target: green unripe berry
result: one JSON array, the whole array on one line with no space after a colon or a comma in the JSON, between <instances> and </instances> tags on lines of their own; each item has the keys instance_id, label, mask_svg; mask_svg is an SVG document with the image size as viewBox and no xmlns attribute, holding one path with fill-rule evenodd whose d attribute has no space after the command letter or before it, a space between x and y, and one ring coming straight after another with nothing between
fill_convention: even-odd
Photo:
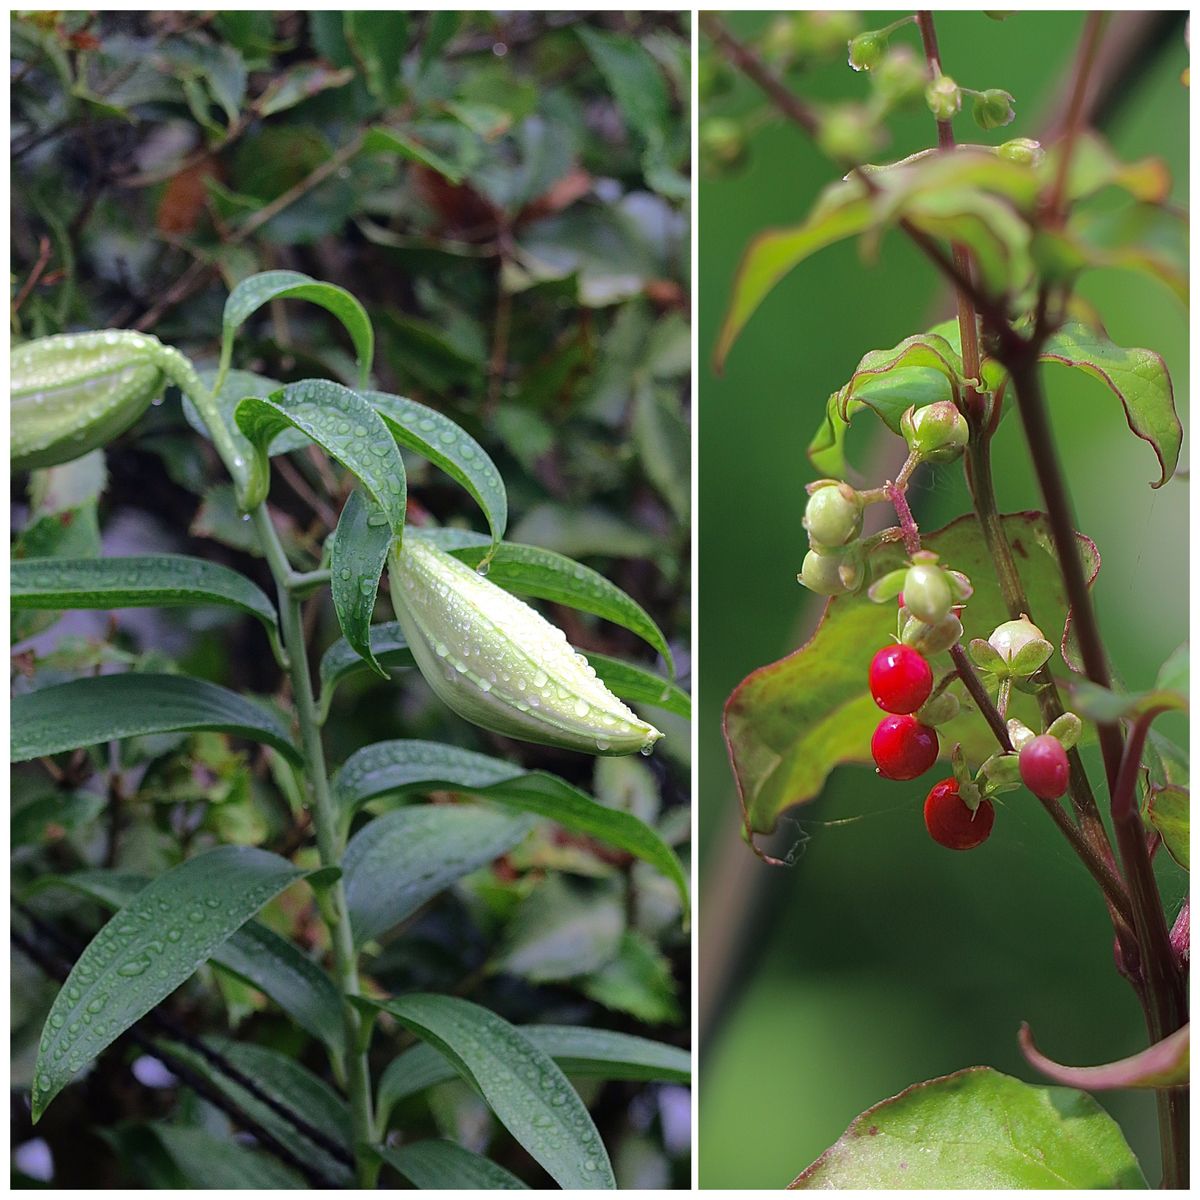
<instances>
[{"instance_id":1,"label":"green unripe berry","mask_svg":"<svg viewBox=\"0 0 1200 1200\"><path fill-rule=\"evenodd\" d=\"M963 634L963 627L958 617L952 613L935 623L928 623L914 616L909 616L902 621L900 640L905 644L920 652L924 657L929 658L949 650L960 641ZM907 592L905 596L907 612Z\"/></svg>"},{"instance_id":2,"label":"green unripe berry","mask_svg":"<svg viewBox=\"0 0 1200 1200\"><path fill-rule=\"evenodd\" d=\"M923 95L927 82L927 71L924 64L909 46L896 46L888 51L871 71L871 80L877 96L887 107L896 107L917 100Z\"/></svg>"},{"instance_id":3,"label":"green unripe berry","mask_svg":"<svg viewBox=\"0 0 1200 1200\"><path fill-rule=\"evenodd\" d=\"M946 691L931 699L914 714L918 721L925 725L934 726L944 724L958 716L960 711L960 702L954 694Z\"/></svg>"},{"instance_id":4,"label":"green unripe berry","mask_svg":"<svg viewBox=\"0 0 1200 1200\"><path fill-rule=\"evenodd\" d=\"M953 604L953 596L949 582L940 567L931 563L917 563L909 568L905 577L903 592L905 606L913 616L929 625L938 626L950 615Z\"/></svg>"},{"instance_id":5,"label":"green unripe berry","mask_svg":"<svg viewBox=\"0 0 1200 1200\"><path fill-rule=\"evenodd\" d=\"M858 35L850 40L848 46L848 64L856 71L869 71L879 64L883 57L887 46L886 36L880 31L868 31Z\"/></svg>"},{"instance_id":6,"label":"green unripe berry","mask_svg":"<svg viewBox=\"0 0 1200 1200\"><path fill-rule=\"evenodd\" d=\"M946 463L956 460L969 440L969 428L966 418L952 401L942 401L919 408L909 408L901 418L901 431L910 450L927 462Z\"/></svg>"},{"instance_id":7,"label":"green unripe berry","mask_svg":"<svg viewBox=\"0 0 1200 1200\"><path fill-rule=\"evenodd\" d=\"M702 122L699 136L701 151L704 157L717 166L727 169L740 165L746 159L747 145L741 124L733 119L714 117Z\"/></svg>"},{"instance_id":8,"label":"green unripe berry","mask_svg":"<svg viewBox=\"0 0 1200 1200\"><path fill-rule=\"evenodd\" d=\"M763 55L769 60L778 64L791 61L807 52L808 47L806 34L798 15L788 14L781 14L770 23L762 34L760 44Z\"/></svg>"},{"instance_id":9,"label":"green unripe berry","mask_svg":"<svg viewBox=\"0 0 1200 1200\"><path fill-rule=\"evenodd\" d=\"M863 521L863 504L856 490L844 483L821 487L810 496L806 507L803 523L815 547L840 547L855 540L861 532Z\"/></svg>"},{"instance_id":10,"label":"green unripe berry","mask_svg":"<svg viewBox=\"0 0 1200 1200\"><path fill-rule=\"evenodd\" d=\"M927 85L925 92L926 103L933 114L940 121L951 120L961 109L961 91L953 79L945 75L940 75Z\"/></svg>"},{"instance_id":11,"label":"green unripe berry","mask_svg":"<svg viewBox=\"0 0 1200 1200\"><path fill-rule=\"evenodd\" d=\"M820 551L813 549L806 554L798 580L806 587L820 595L834 596L855 590L861 582L863 575L861 555L855 546L847 550Z\"/></svg>"},{"instance_id":12,"label":"green unripe berry","mask_svg":"<svg viewBox=\"0 0 1200 1200\"><path fill-rule=\"evenodd\" d=\"M997 154L1002 158L1025 165L1036 166L1040 164L1044 157L1044 151L1040 143L1034 139L1024 138L1014 138L997 147Z\"/></svg>"},{"instance_id":13,"label":"green unripe berry","mask_svg":"<svg viewBox=\"0 0 1200 1200\"><path fill-rule=\"evenodd\" d=\"M840 163L860 163L868 159L879 143L879 132L877 124L862 106L847 104L829 108L822 116L817 135L818 144L824 153Z\"/></svg>"},{"instance_id":14,"label":"green unripe berry","mask_svg":"<svg viewBox=\"0 0 1200 1200\"><path fill-rule=\"evenodd\" d=\"M710 101L717 99L726 94L732 89L733 77L729 67L720 59L712 55L703 55L698 62L697 71L698 89L701 100Z\"/></svg>"},{"instance_id":15,"label":"green unripe berry","mask_svg":"<svg viewBox=\"0 0 1200 1200\"><path fill-rule=\"evenodd\" d=\"M989 89L980 93L974 98L973 111L973 118L980 128L987 130L1005 126L1011 123L1015 117L1014 97L1003 89Z\"/></svg>"}]
</instances>

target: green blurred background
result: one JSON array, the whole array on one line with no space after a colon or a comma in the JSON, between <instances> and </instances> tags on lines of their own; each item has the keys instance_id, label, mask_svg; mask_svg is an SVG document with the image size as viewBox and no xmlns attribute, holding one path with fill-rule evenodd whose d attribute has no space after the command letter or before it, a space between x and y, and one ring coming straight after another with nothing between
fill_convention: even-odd
<instances>
[{"instance_id":1,"label":"green blurred background","mask_svg":"<svg viewBox=\"0 0 1200 1200\"><path fill-rule=\"evenodd\" d=\"M705 1187L781 1187L836 1139L859 1111L913 1083L975 1063L1035 1080L1015 1046L1019 1021L1029 1020L1044 1050L1063 1061L1091 1064L1130 1053L1144 1045L1144 1025L1132 992L1113 970L1110 927L1094 886L1039 808L1014 793L984 851L951 856L928 841L918 813L925 788L884 784L865 768L841 768L776 845L805 840L795 870L771 870L756 861L739 838L736 803L720 728L723 701L745 674L802 644L820 608L794 581L807 543L800 524L811 468L803 454L828 394L844 382L863 352L894 343L953 311L935 273L901 237L887 237L879 263L864 264L852 242L829 249L800 267L775 290L741 336L720 379L707 366L736 265L750 237L766 227L800 221L834 172L797 129L774 119L755 128L748 165L738 175L705 180L700 191L700 631L701 995L705 1037L700 1067L701 1184ZM1150 684L1162 660L1188 635L1187 484L1178 479L1157 492L1154 453L1130 434L1116 400L1096 382L1048 367L1047 392L1082 530L1097 540L1104 562L1095 592L1103 631L1119 674L1130 688ZM944 69L966 87L1005 87L1018 99L1015 125L984 135L960 116L958 136L973 141L1040 135L1055 114L1084 13L1021 13L1000 24L974 12L937 16ZM1171 167L1176 203L1187 204L1187 56L1181 14L1143 14L1155 31L1102 103L1103 130L1124 157L1160 154ZM1112 273L1086 278L1080 291L1098 305L1115 342L1153 347L1166 357L1187 428L1188 317L1166 289L1133 275ZM1003 511L1039 506L1018 424L1010 418L995 441L996 478ZM1159 1173L1153 1097L1111 1092L1101 1100L1120 1122L1152 1181ZM934 529L969 507L960 467L921 480L911 496L921 525ZM865 96L866 83L841 64L818 68L794 80L802 94L817 99ZM927 113L895 121L890 159L929 145L934 131ZM860 466L895 440L862 417L850 458ZM712 111L735 116L759 106L754 89L741 82ZM1159 864L1172 915L1187 887L1182 872ZM739 37L762 29L770 15L743 13L726 18ZM879 28L901 13L868 13L867 25ZM1125 36L1120 14L1109 35Z\"/></svg>"}]
</instances>

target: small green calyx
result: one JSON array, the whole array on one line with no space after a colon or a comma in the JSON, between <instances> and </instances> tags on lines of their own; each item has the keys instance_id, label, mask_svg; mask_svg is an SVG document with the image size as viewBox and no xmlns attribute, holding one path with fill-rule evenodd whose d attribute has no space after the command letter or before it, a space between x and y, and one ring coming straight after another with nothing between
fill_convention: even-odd
<instances>
[{"instance_id":1,"label":"small green calyx","mask_svg":"<svg viewBox=\"0 0 1200 1200\"><path fill-rule=\"evenodd\" d=\"M1038 141L1027 138L1016 138L1008 141L997 147L997 154L1002 158L1025 165L1036 166L1040 164L1044 157L1044 150Z\"/></svg>"},{"instance_id":2,"label":"small green calyx","mask_svg":"<svg viewBox=\"0 0 1200 1200\"><path fill-rule=\"evenodd\" d=\"M1082 735L1082 722L1076 714L1068 711L1064 713L1051 723L1046 732L1060 742L1065 750L1071 750L1077 745Z\"/></svg>"},{"instance_id":3,"label":"small green calyx","mask_svg":"<svg viewBox=\"0 0 1200 1200\"><path fill-rule=\"evenodd\" d=\"M396 615L423 676L440 699L461 717L479 726L518 739L595 754L618 755L649 751L663 734L632 711L607 689L585 658L569 645L563 632L529 606L420 535L410 531L399 548L394 544L389 561L389 582Z\"/></svg>"},{"instance_id":4,"label":"small green calyx","mask_svg":"<svg viewBox=\"0 0 1200 1200\"><path fill-rule=\"evenodd\" d=\"M920 408L910 407L901 417L901 432L911 452L918 455L922 461L941 464L952 462L960 457L969 439L969 428L966 418L952 401L940 401Z\"/></svg>"},{"instance_id":5,"label":"small green calyx","mask_svg":"<svg viewBox=\"0 0 1200 1200\"><path fill-rule=\"evenodd\" d=\"M960 700L953 693L946 691L928 700L915 714L918 721L923 724L935 727L948 722L958 716L961 708Z\"/></svg>"},{"instance_id":6,"label":"small green calyx","mask_svg":"<svg viewBox=\"0 0 1200 1200\"><path fill-rule=\"evenodd\" d=\"M899 641L919 651L926 658L948 651L961 640L963 633L961 621L952 612L936 623L930 623L911 615L907 605L900 610L899 621Z\"/></svg>"},{"instance_id":7,"label":"small green calyx","mask_svg":"<svg viewBox=\"0 0 1200 1200\"><path fill-rule=\"evenodd\" d=\"M876 95L885 108L895 108L917 101L923 96L927 81L926 66L909 46L897 46L890 49L871 70L871 81Z\"/></svg>"},{"instance_id":8,"label":"small green calyx","mask_svg":"<svg viewBox=\"0 0 1200 1200\"><path fill-rule=\"evenodd\" d=\"M941 75L928 84L925 91L926 103L937 120L944 121L951 120L961 109L962 96L960 88L950 76Z\"/></svg>"},{"instance_id":9,"label":"small green calyx","mask_svg":"<svg viewBox=\"0 0 1200 1200\"><path fill-rule=\"evenodd\" d=\"M747 144L743 128L737 120L721 117L713 117L702 122L699 135L701 153L706 164L711 170L730 170L743 164L747 157Z\"/></svg>"},{"instance_id":10,"label":"small green calyx","mask_svg":"<svg viewBox=\"0 0 1200 1200\"><path fill-rule=\"evenodd\" d=\"M1013 95L1002 89L988 89L975 95L972 111L973 118L980 128L986 130L1007 126L1015 119L1015 101Z\"/></svg>"},{"instance_id":11,"label":"small green calyx","mask_svg":"<svg viewBox=\"0 0 1200 1200\"><path fill-rule=\"evenodd\" d=\"M861 533L863 521L863 504L856 490L846 483L834 483L814 490L807 503L803 522L814 548L830 548L843 546L855 540Z\"/></svg>"},{"instance_id":12,"label":"small green calyx","mask_svg":"<svg viewBox=\"0 0 1200 1200\"><path fill-rule=\"evenodd\" d=\"M104 445L126 431L162 393L167 381L161 365L166 348L152 336L130 331L110 330L39 338L14 348L10 361L10 453L12 470L19 471L49 467L70 461Z\"/></svg>"},{"instance_id":13,"label":"small green calyx","mask_svg":"<svg viewBox=\"0 0 1200 1200\"><path fill-rule=\"evenodd\" d=\"M843 164L854 164L864 162L880 145L880 130L871 113L863 106L852 104L842 104L828 108L822 115L816 136L818 144L823 152L836 161Z\"/></svg>"},{"instance_id":14,"label":"small green calyx","mask_svg":"<svg viewBox=\"0 0 1200 1200\"><path fill-rule=\"evenodd\" d=\"M806 554L798 580L801 584L819 595L836 596L857 590L863 579L864 570L861 552L856 544L849 547L823 551L814 548Z\"/></svg>"},{"instance_id":15,"label":"small green calyx","mask_svg":"<svg viewBox=\"0 0 1200 1200\"><path fill-rule=\"evenodd\" d=\"M1003 669L998 670L993 659L981 650L980 654L987 658L988 662L976 662L983 668L1002 677L1023 678L1035 674L1049 659L1053 653L1053 647L1044 637L1041 630L1023 615L1020 619L1003 623L994 630L986 644L993 652Z\"/></svg>"}]
</instances>

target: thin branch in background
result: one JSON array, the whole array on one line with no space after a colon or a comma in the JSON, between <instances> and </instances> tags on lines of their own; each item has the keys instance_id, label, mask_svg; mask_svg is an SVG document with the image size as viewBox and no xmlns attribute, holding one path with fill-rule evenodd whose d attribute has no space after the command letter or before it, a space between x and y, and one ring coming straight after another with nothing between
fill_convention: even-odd
<instances>
[{"instance_id":1,"label":"thin branch in background","mask_svg":"<svg viewBox=\"0 0 1200 1200\"><path fill-rule=\"evenodd\" d=\"M39 250L38 257L25 281L18 292L11 305L11 312L15 316L33 291L51 259L53 254L52 244L49 238L43 235L39 240Z\"/></svg>"}]
</instances>

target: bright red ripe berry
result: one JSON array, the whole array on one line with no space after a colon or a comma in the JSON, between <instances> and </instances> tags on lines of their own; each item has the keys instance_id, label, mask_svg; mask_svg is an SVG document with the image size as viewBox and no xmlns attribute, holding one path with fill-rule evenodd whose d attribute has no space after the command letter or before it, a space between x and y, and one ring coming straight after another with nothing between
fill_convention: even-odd
<instances>
[{"instance_id":1,"label":"bright red ripe berry","mask_svg":"<svg viewBox=\"0 0 1200 1200\"><path fill-rule=\"evenodd\" d=\"M1058 739L1048 734L1043 734L1027 742L1019 754L1019 768L1022 780L1035 795L1044 800L1054 800L1064 795L1068 788L1070 768L1066 751Z\"/></svg>"},{"instance_id":2,"label":"bright red ripe berry","mask_svg":"<svg viewBox=\"0 0 1200 1200\"><path fill-rule=\"evenodd\" d=\"M884 711L900 714L913 713L922 706L929 697L933 684L932 670L928 662L918 651L907 645L896 644L884 647L875 654L869 669L869 687L875 703Z\"/></svg>"},{"instance_id":3,"label":"bright red ripe berry","mask_svg":"<svg viewBox=\"0 0 1200 1200\"><path fill-rule=\"evenodd\" d=\"M924 820L931 838L940 845L953 850L971 850L986 841L993 828L995 813L991 802L983 799L974 813L961 798L957 780L951 777L934 784L927 796L924 807Z\"/></svg>"},{"instance_id":4,"label":"bright red ripe berry","mask_svg":"<svg viewBox=\"0 0 1200 1200\"><path fill-rule=\"evenodd\" d=\"M884 718L877 727L871 741L871 751L879 773L886 778L896 780L912 780L927 771L937 759L939 748L937 733L933 728L923 724L910 715L892 715Z\"/></svg>"}]
</instances>

